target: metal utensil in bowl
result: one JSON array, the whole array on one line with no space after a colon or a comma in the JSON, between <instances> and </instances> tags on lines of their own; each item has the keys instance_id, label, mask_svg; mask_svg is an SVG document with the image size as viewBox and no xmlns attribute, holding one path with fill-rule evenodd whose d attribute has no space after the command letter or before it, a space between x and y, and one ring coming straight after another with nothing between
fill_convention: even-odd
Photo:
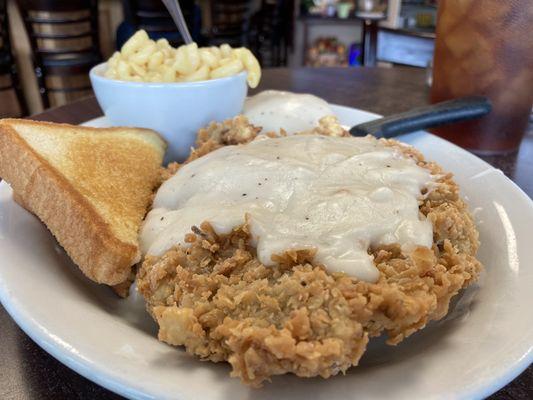
<instances>
[{"instance_id":1,"label":"metal utensil in bowl","mask_svg":"<svg viewBox=\"0 0 533 400\"><path fill-rule=\"evenodd\" d=\"M178 0L162 0L162 1L169 12L173 20L177 26L180 33L185 43L187 44L194 43L184 19L182 11Z\"/></svg>"}]
</instances>

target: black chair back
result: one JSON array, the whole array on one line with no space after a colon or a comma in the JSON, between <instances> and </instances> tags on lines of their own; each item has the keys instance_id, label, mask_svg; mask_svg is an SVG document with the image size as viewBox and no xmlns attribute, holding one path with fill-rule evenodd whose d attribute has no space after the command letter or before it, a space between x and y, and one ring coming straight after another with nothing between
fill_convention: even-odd
<instances>
[{"instance_id":1,"label":"black chair back","mask_svg":"<svg viewBox=\"0 0 533 400\"><path fill-rule=\"evenodd\" d=\"M45 109L50 106L50 95L62 93L62 96L53 96L55 105L86 95L90 92L90 85L86 76L90 68L102 60L99 42L98 17L98 0L17 0L30 41L39 88Z\"/></svg>"},{"instance_id":2,"label":"black chair back","mask_svg":"<svg viewBox=\"0 0 533 400\"><path fill-rule=\"evenodd\" d=\"M278 67L287 65L288 57L288 49L292 47L293 43L293 30L294 0L262 0L260 10L253 15L249 37L250 46L252 50L256 55L264 67Z\"/></svg>"},{"instance_id":3,"label":"black chair back","mask_svg":"<svg viewBox=\"0 0 533 400\"><path fill-rule=\"evenodd\" d=\"M248 33L250 26L250 15L251 1L241 0L214 0L210 2L211 28L209 40L211 45L218 45L227 43L235 47L247 45Z\"/></svg>"},{"instance_id":4,"label":"black chair back","mask_svg":"<svg viewBox=\"0 0 533 400\"><path fill-rule=\"evenodd\" d=\"M9 29L9 20L6 5L6 0L0 0L0 117L24 116L28 114L28 108L21 88L15 59L12 51L10 34Z\"/></svg>"},{"instance_id":5,"label":"black chair back","mask_svg":"<svg viewBox=\"0 0 533 400\"><path fill-rule=\"evenodd\" d=\"M124 14L126 22L133 27L133 31L141 29L145 30L151 36L159 36L166 37L172 46L177 46L184 43L179 35L171 36L165 34L177 32L177 28L166 8L161 0L122 0ZM180 0L181 9L194 41L198 41L199 27L195 27L196 15L196 5L194 0Z\"/></svg>"}]
</instances>

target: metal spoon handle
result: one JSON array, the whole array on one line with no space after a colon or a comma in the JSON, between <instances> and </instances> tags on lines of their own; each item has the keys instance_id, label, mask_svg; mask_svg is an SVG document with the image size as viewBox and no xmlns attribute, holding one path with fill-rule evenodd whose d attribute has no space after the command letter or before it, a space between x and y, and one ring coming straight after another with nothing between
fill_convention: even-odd
<instances>
[{"instance_id":1,"label":"metal spoon handle","mask_svg":"<svg viewBox=\"0 0 533 400\"><path fill-rule=\"evenodd\" d=\"M401 134L429 128L468 120L478 118L489 113L492 107L490 102L487 98L479 96L472 96L451 100L417 108L401 113L357 125L350 129L350 134L354 136L365 136L369 134L379 137L388 138L394 137Z\"/></svg>"},{"instance_id":2,"label":"metal spoon handle","mask_svg":"<svg viewBox=\"0 0 533 400\"><path fill-rule=\"evenodd\" d=\"M182 13L180 5L178 0L162 0L164 4L169 12L173 20L177 26L180 33L185 43L188 44L193 43L193 40L191 36Z\"/></svg>"}]
</instances>

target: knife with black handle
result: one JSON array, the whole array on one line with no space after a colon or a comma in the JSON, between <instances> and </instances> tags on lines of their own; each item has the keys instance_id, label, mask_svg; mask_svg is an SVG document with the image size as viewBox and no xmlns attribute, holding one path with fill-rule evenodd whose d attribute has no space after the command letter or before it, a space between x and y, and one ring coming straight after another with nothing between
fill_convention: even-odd
<instances>
[{"instance_id":1,"label":"knife with black handle","mask_svg":"<svg viewBox=\"0 0 533 400\"><path fill-rule=\"evenodd\" d=\"M450 124L475 119L481 117L489 113L492 109L490 101L487 98L479 96L472 96L455 99L417 108L404 112L381 118L353 126L349 131L352 136L365 136L369 134L381 138L391 138L403 134L447 124Z\"/></svg>"}]
</instances>

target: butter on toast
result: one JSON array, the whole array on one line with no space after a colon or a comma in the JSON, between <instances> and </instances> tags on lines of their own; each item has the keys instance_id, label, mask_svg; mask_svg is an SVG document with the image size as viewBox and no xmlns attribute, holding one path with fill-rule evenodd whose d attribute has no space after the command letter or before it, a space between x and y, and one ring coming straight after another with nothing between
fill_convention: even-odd
<instances>
[{"instance_id":1,"label":"butter on toast","mask_svg":"<svg viewBox=\"0 0 533 400\"><path fill-rule=\"evenodd\" d=\"M154 190L160 182L160 169L166 147L164 140L156 133L150 130L135 128L96 128L14 119L0 120L0 177L11 185L20 203L41 219L85 275L96 282L115 286L128 280L133 265L139 261L138 230L150 204Z\"/></svg>"}]
</instances>

